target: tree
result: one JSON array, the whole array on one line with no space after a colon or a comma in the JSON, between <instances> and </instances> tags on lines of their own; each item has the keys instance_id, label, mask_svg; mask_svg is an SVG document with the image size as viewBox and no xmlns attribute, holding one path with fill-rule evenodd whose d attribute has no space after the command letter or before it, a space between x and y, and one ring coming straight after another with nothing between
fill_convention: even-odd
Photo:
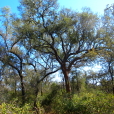
<instances>
[{"instance_id":1,"label":"tree","mask_svg":"<svg viewBox=\"0 0 114 114\"><path fill-rule=\"evenodd\" d=\"M108 81L111 80L111 84L113 95L114 93L114 58L113 60L114 56L114 48L113 50L114 46L114 31L113 33L114 29L114 4L110 6L107 5L107 6L104 11L103 21L104 37L104 43L105 41L104 45L105 47L103 52L103 56L106 61L107 65L106 63L106 67L108 71L107 78L108 76Z\"/></svg>"},{"instance_id":2,"label":"tree","mask_svg":"<svg viewBox=\"0 0 114 114\"><path fill-rule=\"evenodd\" d=\"M15 16L11 14L10 13L10 9L6 7L2 8L1 11L2 17L1 17L3 21L2 20L3 27L1 31L0 32L0 38L1 38L0 40L2 41L1 45L2 47L0 51L0 56L1 56L0 60L4 65L4 67L10 66L11 67L17 72L20 78L20 82L22 95L22 104L26 103L25 102L25 94L24 79L23 79L24 77L23 72L25 64L24 63L26 55L27 52L25 50L24 54L21 49L23 48L21 47L20 46L17 42L15 42L16 39L15 34L15 30L13 25L19 25L20 23L15 23L15 19L14 20ZM17 22L17 19L16 21Z\"/></svg>"},{"instance_id":3,"label":"tree","mask_svg":"<svg viewBox=\"0 0 114 114\"><path fill-rule=\"evenodd\" d=\"M60 68L64 76L65 80L66 87L66 91L68 92L72 91L70 89L69 77L70 73L74 66L79 66L87 59L86 54L90 52L94 53L97 48L98 41L96 36L97 30L98 19L97 15L94 14L87 8L81 13L74 12L69 9L63 9L59 11L59 9L57 9L57 5L56 0L35 0L33 1L21 0L21 9L23 24L21 28L25 31L25 37L19 39L22 40L24 41L22 42L26 42L26 48L29 44L29 48L30 48L50 58L50 61L52 61L54 66L57 66L50 70ZM18 34L21 34L21 30L20 33Z\"/></svg>"}]
</instances>

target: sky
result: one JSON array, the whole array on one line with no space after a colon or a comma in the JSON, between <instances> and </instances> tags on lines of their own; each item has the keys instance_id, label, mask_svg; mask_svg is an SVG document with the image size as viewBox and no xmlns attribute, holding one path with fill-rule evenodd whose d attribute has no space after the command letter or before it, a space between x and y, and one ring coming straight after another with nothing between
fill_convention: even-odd
<instances>
[{"instance_id":1,"label":"sky","mask_svg":"<svg viewBox=\"0 0 114 114\"><path fill-rule=\"evenodd\" d=\"M60 4L60 6L65 6L63 7L71 8L72 9L80 12L81 11L83 7L88 7L94 12L99 14L103 14L104 10L105 9L107 4L111 5L112 4L114 3L114 0L58 0Z\"/></svg>"},{"instance_id":2,"label":"sky","mask_svg":"<svg viewBox=\"0 0 114 114\"><path fill-rule=\"evenodd\" d=\"M83 7L88 7L94 12L99 14L103 14L103 11L108 3L110 5L114 3L114 0L58 0L59 5L60 7L64 7L72 9L80 12ZM17 13L17 6L19 6L19 0L0 0L0 7L9 6L10 7L12 12L15 13Z\"/></svg>"}]
</instances>

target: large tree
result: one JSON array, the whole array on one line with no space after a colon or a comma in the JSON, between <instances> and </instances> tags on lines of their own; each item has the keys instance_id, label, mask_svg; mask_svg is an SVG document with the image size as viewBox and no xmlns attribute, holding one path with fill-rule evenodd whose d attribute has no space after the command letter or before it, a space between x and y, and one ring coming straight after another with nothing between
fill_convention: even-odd
<instances>
[{"instance_id":1,"label":"large tree","mask_svg":"<svg viewBox=\"0 0 114 114\"><path fill-rule=\"evenodd\" d=\"M21 4L20 9L22 14L22 18L23 23L20 29L19 33L18 40L22 41L26 48L28 48L35 51L39 53L40 56L44 56L51 59L49 60L54 64L50 68L50 70L55 70L60 68L64 76L65 80L66 87L66 91L69 92L71 91L70 88L69 78L71 70L77 66L78 67L82 65L87 59L89 54L89 52L91 56L96 55L95 51L98 50L99 45L98 44L99 39L97 39L98 22L99 20L97 16L91 12L89 8L85 8L82 13L80 13L74 12L69 9L64 8L61 10L58 9L58 4L57 6L56 0L21 0ZM42 59L43 59L43 61L47 60L45 58L40 58L40 62L42 63ZM24 37L19 37L19 36L24 33Z\"/></svg>"}]
</instances>

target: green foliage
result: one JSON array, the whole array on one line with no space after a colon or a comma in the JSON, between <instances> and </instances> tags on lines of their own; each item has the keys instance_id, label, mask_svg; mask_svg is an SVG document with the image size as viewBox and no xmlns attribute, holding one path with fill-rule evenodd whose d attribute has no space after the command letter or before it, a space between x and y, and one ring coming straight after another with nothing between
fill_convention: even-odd
<instances>
[{"instance_id":1,"label":"green foliage","mask_svg":"<svg viewBox=\"0 0 114 114\"><path fill-rule=\"evenodd\" d=\"M64 76L66 83L66 91L70 93L70 85L68 79L71 75L72 70L74 70L84 65L86 61L94 60L99 55L104 58L109 65L107 68L109 69L110 76L112 80L109 80L109 76L107 74L105 80L98 79L102 82L99 86L102 90L106 90L107 92L112 91L113 86L113 64L114 52L113 48L114 42L114 26L113 21L114 19L111 10L105 10L105 14L103 18L99 18L97 15L92 13L89 8L85 8L82 13L75 12L65 8L59 11L58 8L57 0L20 0L21 3L20 8L21 18L18 18L10 13L10 9L7 7L0 9L0 19L1 23L0 38L1 42L0 57L0 62L2 62L4 67L3 74L0 81L1 88L0 93L1 100L0 110L0 114L6 114L10 113L15 114L31 114L33 113L31 105L35 104L35 99L37 102L36 104L38 107L39 114L43 113L41 105L43 106L46 112L51 111L57 114L114 114L114 108L113 104L114 100L114 96L101 93L96 91L95 89L93 93L87 93L87 89L89 90L91 83L87 88L85 82L86 82L86 77L74 79L71 84L74 89L72 93L75 93L77 88L78 94L69 94L62 91L64 90L60 90L60 86L52 84L52 88L51 88L45 84L49 81L47 79L42 82L40 86L39 82L41 81L47 76L52 74L54 70L56 71L60 68ZM44 95L39 97L38 90L44 91ZM21 107L22 102L30 103L32 104L26 104ZM16 103L5 104L13 101L14 99ZM40 68L43 72L37 72ZM93 87L97 87L94 83ZM45 88L47 89L46 94L45 92ZM93 77L93 73L91 77ZM31 65L32 67L28 66Z\"/></svg>"},{"instance_id":2,"label":"green foliage","mask_svg":"<svg viewBox=\"0 0 114 114\"><path fill-rule=\"evenodd\" d=\"M47 95L45 99L48 99L43 110L43 107L41 107L41 104L38 100L37 102L38 110L39 114L44 114L44 110L45 108L45 111L50 113L53 112L53 114L114 114L114 106L113 104L114 100L114 96L111 94L105 94L99 91L87 93L83 92L77 95L78 94L74 94L74 95L66 93L60 90L60 92L59 90L55 96L51 99L53 91L48 95ZM10 104L2 103L0 106L0 114L10 114L8 113L17 114L33 114L36 112L32 110L32 106L30 104L26 104L22 107L19 107L15 102ZM48 96L50 96L51 94L51 97ZM51 101L50 103L48 102Z\"/></svg>"},{"instance_id":3,"label":"green foliage","mask_svg":"<svg viewBox=\"0 0 114 114\"><path fill-rule=\"evenodd\" d=\"M36 110L33 110L33 105L32 107L30 103L23 105L25 106L19 107L18 105L15 101L9 104L7 103L2 103L0 106L0 114L36 114ZM37 111L38 109L38 114L44 114L44 110L41 106L39 102L37 102L37 107L38 105Z\"/></svg>"},{"instance_id":4,"label":"green foliage","mask_svg":"<svg viewBox=\"0 0 114 114\"><path fill-rule=\"evenodd\" d=\"M51 92L45 95L44 99L42 100L42 104L43 106L50 105L57 94L59 87L58 85L54 85L54 83L51 91Z\"/></svg>"},{"instance_id":5,"label":"green foliage","mask_svg":"<svg viewBox=\"0 0 114 114\"><path fill-rule=\"evenodd\" d=\"M100 81L101 85L100 87L102 91L108 93L112 93L113 83L112 85L112 80L101 79L103 80Z\"/></svg>"},{"instance_id":6,"label":"green foliage","mask_svg":"<svg viewBox=\"0 0 114 114\"><path fill-rule=\"evenodd\" d=\"M78 95L74 94L72 98L67 94L61 95L61 93L58 95L57 96L53 103L52 107L56 114L114 114L114 106L113 104L114 100L114 96L112 95L107 95L100 92L95 93L97 94L91 93L81 93Z\"/></svg>"},{"instance_id":7,"label":"green foliage","mask_svg":"<svg viewBox=\"0 0 114 114\"><path fill-rule=\"evenodd\" d=\"M26 106L21 107L21 108L14 105L15 104L10 104L2 103L0 106L0 114L11 114L9 113L14 114L32 114L30 105L28 104L24 105Z\"/></svg>"}]
</instances>

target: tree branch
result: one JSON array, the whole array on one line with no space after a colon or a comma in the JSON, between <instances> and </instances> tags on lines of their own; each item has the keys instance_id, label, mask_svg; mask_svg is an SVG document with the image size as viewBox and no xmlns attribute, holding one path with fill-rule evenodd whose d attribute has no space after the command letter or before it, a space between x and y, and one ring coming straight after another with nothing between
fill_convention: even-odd
<instances>
[{"instance_id":1,"label":"tree branch","mask_svg":"<svg viewBox=\"0 0 114 114\"><path fill-rule=\"evenodd\" d=\"M60 70L60 68L56 70L51 72L47 73L44 77L37 81L37 83L39 83L44 80L47 76L52 74L55 73Z\"/></svg>"}]
</instances>

